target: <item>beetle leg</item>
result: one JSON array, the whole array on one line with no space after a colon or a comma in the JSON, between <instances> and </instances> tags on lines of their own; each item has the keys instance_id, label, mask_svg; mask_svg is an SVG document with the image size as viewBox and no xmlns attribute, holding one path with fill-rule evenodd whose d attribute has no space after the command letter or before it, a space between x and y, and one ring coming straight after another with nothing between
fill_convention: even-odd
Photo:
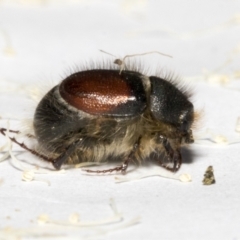
<instances>
[{"instance_id":1,"label":"beetle leg","mask_svg":"<svg viewBox=\"0 0 240 240\"><path fill-rule=\"evenodd\" d=\"M62 154L55 159L52 160L52 163L55 169L59 170L61 168L62 164L64 164L71 155L73 152L78 146L81 141L82 143L82 138L81 138L76 141L70 144L65 150Z\"/></svg>"},{"instance_id":2,"label":"beetle leg","mask_svg":"<svg viewBox=\"0 0 240 240\"><path fill-rule=\"evenodd\" d=\"M80 139L73 143L66 149L65 150L63 154L62 154L58 157L56 159L50 158L42 154L41 154L35 150L28 147L24 143L20 143L20 142L15 139L17 138L11 137L9 135L9 139L13 142L17 144L24 149L28 151L34 155L44 160L52 163L55 169L59 170L61 168L62 164L66 162L67 159L76 147L77 143L78 143L83 139ZM6 133L4 133L8 130L4 128L0 128L0 132L5 136L6 136ZM19 134L17 133L21 133L19 131L9 130L9 132ZM31 135L27 136L30 137L34 137Z\"/></svg>"},{"instance_id":3,"label":"beetle leg","mask_svg":"<svg viewBox=\"0 0 240 240\"><path fill-rule=\"evenodd\" d=\"M17 141L15 137L12 137L8 136L9 139L13 142L20 146L22 148L28 151L34 155L46 161L52 162L52 159L47 157L47 156L44 155L39 153L35 150L28 147L22 142L22 143L18 141ZM0 132L5 136L6 136L6 133L7 129L3 128L0 128ZM21 132L13 130L8 130L10 132L13 133L19 134ZM35 137L32 135L26 135L29 137Z\"/></svg>"},{"instance_id":4,"label":"beetle leg","mask_svg":"<svg viewBox=\"0 0 240 240\"><path fill-rule=\"evenodd\" d=\"M162 142L163 145L165 149L167 155L170 162L173 162L173 167L170 167L168 166L160 160L158 160L158 162L160 165L161 166L168 170L173 171L171 172L176 172L180 168L182 163L182 159L180 151L180 149L178 148L174 150L171 146L169 142L168 142L166 138L164 138Z\"/></svg>"},{"instance_id":5,"label":"beetle leg","mask_svg":"<svg viewBox=\"0 0 240 240\"><path fill-rule=\"evenodd\" d=\"M125 174L128 167L128 164L133 160L134 156L134 155L136 152L139 146L140 140L142 138L139 138L137 142L134 145L133 149L127 158L122 164L123 165L118 166L114 168L103 170L94 170L86 169L82 170L85 171L89 173L112 173L114 171L119 172L120 170L122 174Z\"/></svg>"},{"instance_id":6,"label":"beetle leg","mask_svg":"<svg viewBox=\"0 0 240 240\"><path fill-rule=\"evenodd\" d=\"M4 133L8 130L6 128L0 128L0 132L5 136L7 135ZM21 132L16 130L11 130L9 129L8 131L12 133L20 134L19 133Z\"/></svg>"},{"instance_id":7,"label":"beetle leg","mask_svg":"<svg viewBox=\"0 0 240 240\"><path fill-rule=\"evenodd\" d=\"M11 133L21 134L21 132L17 130L13 130L9 129L9 130L5 128L0 128L0 132L5 136L6 136L5 132L7 131ZM35 138L35 136L31 134L26 134L27 137L31 138Z\"/></svg>"},{"instance_id":8,"label":"beetle leg","mask_svg":"<svg viewBox=\"0 0 240 240\"><path fill-rule=\"evenodd\" d=\"M121 171L124 175L128 167L128 165L131 160L129 157L128 159L123 162L122 165L119 166L114 168L102 170L97 170L83 169L83 171L85 171L89 173L112 173L114 171L118 172Z\"/></svg>"}]
</instances>

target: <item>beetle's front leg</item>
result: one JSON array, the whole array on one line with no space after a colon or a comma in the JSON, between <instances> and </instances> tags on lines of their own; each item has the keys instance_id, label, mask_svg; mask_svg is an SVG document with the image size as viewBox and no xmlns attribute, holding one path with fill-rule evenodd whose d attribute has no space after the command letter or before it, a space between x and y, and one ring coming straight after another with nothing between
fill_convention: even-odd
<instances>
[{"instance_id":1,"label":"beetle's front leg","mask_svg":"<svg viewBox=\"0 0 240 240\"><path fill-rule=\"evenodd\" d=\"M161 166L168 170L173 171L171 172L176 172L181 166L182 162L182 158L180 150L180 148L178 147L174 149L169 142L166 137L161 137L162 139L162 144L164 148L169 162L173 163L173 166L171 167L164 163L160 160L158 160L158 162L160 165Z\"/></svg>"}]
</instances>

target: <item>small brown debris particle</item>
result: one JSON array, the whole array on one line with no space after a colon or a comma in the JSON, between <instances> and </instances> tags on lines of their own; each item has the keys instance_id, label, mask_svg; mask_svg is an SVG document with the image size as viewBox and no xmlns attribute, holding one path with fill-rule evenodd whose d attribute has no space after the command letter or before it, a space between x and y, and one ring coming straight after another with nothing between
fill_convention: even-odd
<instances>
[{"instance_id":1,"label":"small brown debris particle","mask_svg":"<svg viewBox=\"0 0 240 240\"><path fill-rule=\"evenodd\" d=\"M215 183L216 182L215 179L213 171L213 167L211 166L209 166L206 170L204 176L204 178L202 182L203 182L203 185L210 185Z\"/></svg>"}]
</instances>

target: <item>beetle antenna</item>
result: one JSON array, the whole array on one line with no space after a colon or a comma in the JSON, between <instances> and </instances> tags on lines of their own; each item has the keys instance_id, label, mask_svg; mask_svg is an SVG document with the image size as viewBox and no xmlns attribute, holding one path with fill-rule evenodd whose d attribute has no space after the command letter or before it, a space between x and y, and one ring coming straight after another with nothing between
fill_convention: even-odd
<instances>
[{"instance_id":1,"label":"beetle antenna","mask_svg":"<svg viewBox=\"0 0 240 240\"><path fill-rule=\"evenodd\" d=\"M168 57L172 58L172 56L167 54L162 53L158 51L149 51L151 52L147 52L138 54L125 55L122 60L117 58L114 60L114 63L120 66L120 71L119 73L120 75L123 70L127 70L125 62L125 58L126 59L131 57L140 56L151 54L155 54L154 53ZM103 50L99 50L102 52L111 56L116 57L116 56Z\"/></svg>"}]
</instances>

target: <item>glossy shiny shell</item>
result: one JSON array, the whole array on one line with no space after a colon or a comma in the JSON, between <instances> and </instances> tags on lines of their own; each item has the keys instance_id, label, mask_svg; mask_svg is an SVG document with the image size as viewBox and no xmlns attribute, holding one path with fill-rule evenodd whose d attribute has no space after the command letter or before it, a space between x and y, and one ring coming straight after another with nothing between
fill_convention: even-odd
<instances>
[{"instance_id":1,"label":"glossy shiny shell","mask_svg":"<svg viewBox=\"0 0 240 240\"><path fill-rule=\"evenodd\" d=\"M63 99L72 106L87 113L94 115L124 116L134 116L142 113L146 107L146 94L142 83L141 76L139 73L128 71L123 71L120 75L118 70L90 70L76 73L71 75L60 84L59 89L60 94Z\"/></svg>"}]
</instances>

